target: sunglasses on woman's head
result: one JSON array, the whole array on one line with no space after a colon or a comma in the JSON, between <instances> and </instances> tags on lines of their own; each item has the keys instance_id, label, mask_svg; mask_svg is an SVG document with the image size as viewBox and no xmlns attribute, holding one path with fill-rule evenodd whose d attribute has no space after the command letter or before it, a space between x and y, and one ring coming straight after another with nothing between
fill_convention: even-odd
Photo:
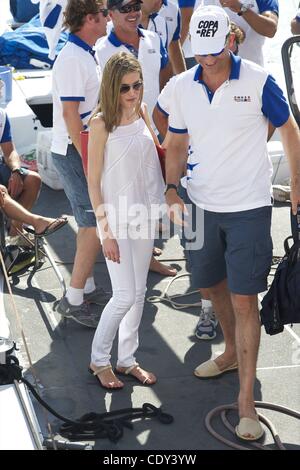
<instances>
[{"instance_id":1,"label":"sunglasses on woman's head","mask_svg":"<svg viewBox=\"0 0 300 470\"><path fill-rule=\"evenodd\" d=\"M139 3L138 3L131 5L127 5L119 7L117 9L119 12L124 14L129 13L133 11L140 11L141 9L141 4Z\"/></svg>"},{"instance_id":2,"label":"sunglasses on woman's head","mask_svg":"<svg viewBox=\"0 0 300 470\"><path fill-rule=\"evenodd\" d=\"M129 92L131 88L136 91L140 90L141 86L142 88L143 83L142 81L138 81L131 85L126 84L122 84L120 88L120 92L121 94L125 94Z\"/></svg>"}]
</instances>

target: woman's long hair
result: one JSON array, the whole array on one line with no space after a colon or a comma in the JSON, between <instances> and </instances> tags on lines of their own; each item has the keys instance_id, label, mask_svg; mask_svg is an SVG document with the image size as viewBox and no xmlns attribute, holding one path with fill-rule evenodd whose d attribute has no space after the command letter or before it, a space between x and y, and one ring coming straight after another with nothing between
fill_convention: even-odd
<instances>
[{"instance_id":1,"label":"woman's long hair","mask_svg":"<svg viewBox=\"0 0 300 470\"><path fill-rule=\"evenodd\" d=\"M141 65L131 54L124 52L120 52L115 54L109 59L104 68L101 82L99 98L99 103L91 118L91 119L100 112L104 121L107 132L112 132L114 128L120 124L121 117L120 98L120 89L122 80L125 75L136 71L140 75L140 79L143 80ZM138 115L140 112L143 94L143 87L140 88L140 96L136 106L136 111Z\"/></svg>"}]
</instances>

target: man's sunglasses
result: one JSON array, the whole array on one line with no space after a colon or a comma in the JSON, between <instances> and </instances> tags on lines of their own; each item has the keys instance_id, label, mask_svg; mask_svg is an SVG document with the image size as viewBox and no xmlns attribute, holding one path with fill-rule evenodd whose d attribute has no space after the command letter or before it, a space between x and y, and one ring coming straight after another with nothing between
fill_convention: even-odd
<instances>
[{"instance_id":1,"label":"man's sunglasses","mask_svg":"<svg viewBox=\"0 0 300 470\"><path fill-rule=\"evenodd\" d=\"M107 17L109 13L109 12L108 8L100 8L98 11L98 13L102 13L103 17Z\"/></svg>"},{"instance_id":2,"label":"man's sunglasses","mask_svg":"<svg viewBox=\"0 0 300 470\"><path fill-rule=\"evenodd\" d=\"M215 57L216 57L222 54L224 51L227 44L228 39L230 35L230 33L229 33L226 35L224 48L219 52L215 53L200 55L200 57L207 57L209 55Z\"/></svg>"},{"instance_id":3,"label":"man's sunglasses","mask_svg":"<svg viewBox=\"0 0 300 470\"><path fill-rule=\"evenodd\" d=\"M220 52L216 53L206 54L200 55L200 57L204 57L211 56L216 57L220 55L224 52L225 48L225 46Z\"/></svg>"},{"instance_id":4,"label":"man's sunglasses","mask_svg":"<svg viewBox=\"0 0 300 470\"><path fill-rule=\"evenodd\" d=\"M142 81L138 81L131 85L126 84L122 84L120 88L120 92L121 94L125 94L129 92L131 88L136 91L140 90L141 86L142 88L143 83Z\"/></svg>"},{"instance_id":5,"label":"man's sunglasses","mask_svg":"<svg viewBox=\"0 0 300 470\"><path fill-rule=\"evenodd\" d=\"M141 5L140 3L136 3L132 5L127 5L119 7L117 7L117 9L119 12L124 14L129 13L133 11L140 11L141 9Z\"/></svg>"}]
</instances>

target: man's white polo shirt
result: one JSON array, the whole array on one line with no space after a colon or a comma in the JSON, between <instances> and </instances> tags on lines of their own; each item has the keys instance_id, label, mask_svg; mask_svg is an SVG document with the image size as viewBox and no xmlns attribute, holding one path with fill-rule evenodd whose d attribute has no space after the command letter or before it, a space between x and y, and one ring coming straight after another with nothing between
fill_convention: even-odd
<instances>
[{"instance_id":1,"label":"man's white polo shirt","mask_svg":"<svg viewBox=\"0 0 300 470\"><path fill-rule=\"evenodd\" d=\"M109 58L115 53L123 51L132 53L137 58L141 65L143 74L144 84L144 95L143 100L147 104L149 113L151 116L160 90L159 80L160 72L168 63L168 56L160 38L156 33L146 30L138 28L138 33L140 37L138 52L131 45L121 42L115 34L114 30L111 31L109 35L104 37L97 41L96 46L96 55L102 71Z\"/></svg>"},{"instance_id":2,"label":"man's white polo shirt","mask_svg":"<svg viewBox=\"0 0 300 470\"><path fill-rule=\"evenodd\" d=\"M259 34L251 27L244 18L228 8L224 8L231 21L235 22L238 26L242 28L245 33L245 40L239 47L239 54L242 58L253 61L262 66L264 65L263 51L263 47L266 37ZM271 11L277 15L279 14L279 9L278 0L245 0L240 3L248 5L251 10L258 14L261 14L267 11ZM221 6L220 0L203 0L203 5L214 5Z\"/></svg>"},{"instance_id":3,"label":"man's white polo shirt","mask_svg":"<svg viewBox=\"0 0 300 470\"><path fill-rule=\"evenodd\" d=\"M79 113L84 126L86 126L92 112L96 106L99 93L100 79L100 71L94 55L95 53L91 47L74 34L70 34L68 41L57 57L53 69L53 134L51 151L59 154L66 155L68 143L71 143L63 116L63 108L62 103L66 101L79 101Z\"/></svg>"},{"instance_id":4,"label":"man's white polo shirt","mask_svg":"<svg viewBox=\"0 0 300 470\"><path fill-rule=\"evenodd\" d=\"M3 143L10 142L12 141L10 124L6 111L2 108L0 108L0 144Z\"/></svg>"},{"instance_id":5,"label":"man's white polo shirt","mask_svg":"<svg viewBox=\"0 0 300 470\"><path fill-rule=\"evenodd\" d=\"M181 23L181 16L180 11L178 5L169 0L163 0L161 9L159 11L159 16L164 17L167 26L168 40L168 46L172 41L176 41L180 39Z\"/></svg>"},{"instance_id":6,"label":"man's white polo shirt","mask_svg":"<svg viewBox=\"0 0 300 470\"><path fill-rule=\"evenodd\" d=\"M193 10L195 10L202 4L203 0L178 0L179 7L180 9L185 8L193 8ZM189 58L194 57L194 55L191 48L191 43L190 39L189 34L189 32L182 46L183 53L185 58Z\"/></svg>"},{"instance_id":7,"label":"man's white polo shirt","mask_svg":"<svg viewBox=\"0 0 300 470\"><path fill-rule=\"evenodd\" d=\"M167 49L169 43L168 36L168 31L166 21L164 17L157 13L154 13L149 16L149 21L148 25L147 30L150 31L154 32L160 36L163 46Z\"/></svg>"},{"instance_id":8,"label":"man's white polo shirt","mask_svg":"<svg viewBox=\"0 0 300 470\"><path fill-rule=\"evenodd\" d=\"M190 198L196 205L209 211L220 212L236 212L271 205L271 183L272 165L267 152L268 119L276 128L281 126L289 119L289 109L282 92L272 77L261 67L231 54L231 73L229 79L225 82L213 93L209 90L201 79L202 71L201 65L179 75L175 83L169 118L169 130L174 133L189 133L193 153L189 156L187 180L187 190Z\"/></svg>"}]
</instances>

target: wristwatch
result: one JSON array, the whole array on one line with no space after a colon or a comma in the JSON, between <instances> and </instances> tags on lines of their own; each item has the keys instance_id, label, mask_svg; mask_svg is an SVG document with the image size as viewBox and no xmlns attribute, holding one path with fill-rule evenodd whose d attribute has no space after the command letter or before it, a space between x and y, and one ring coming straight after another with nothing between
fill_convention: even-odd
<instances>
[{"instance_id":1,"label":"wristwatch","mask_svg":"<svg viewBox=\"0 0 300 470\"><path fill-rule=\"evenodd\" d=\"M246 4L241 4L240 10L237 14L238 16L242 16L245 12L249 10L249 6Z\"/></svg>"},{"instance_id":2,"label":"wristwatch","mask_svg":"<svg viewBox=\"0 0 300 470\"><path fill-rule=\"evenodd\" d=\"M175 190L177 194L178 188L175 184L167 184L164 194L166 194L169 189L175 189Z\"/></svg>"},{"instance_id":3,"label":"wristwatch","mask_svg":"<svg viewBox=\"0 0 300 470\"><path fill-rule=\"evenodd\" d=\"M11 171L12 174L17 173L21 176L23 176L25 174L24 169L20 167L21 168L16 168Z\"/></svg>"}]
</instances>

